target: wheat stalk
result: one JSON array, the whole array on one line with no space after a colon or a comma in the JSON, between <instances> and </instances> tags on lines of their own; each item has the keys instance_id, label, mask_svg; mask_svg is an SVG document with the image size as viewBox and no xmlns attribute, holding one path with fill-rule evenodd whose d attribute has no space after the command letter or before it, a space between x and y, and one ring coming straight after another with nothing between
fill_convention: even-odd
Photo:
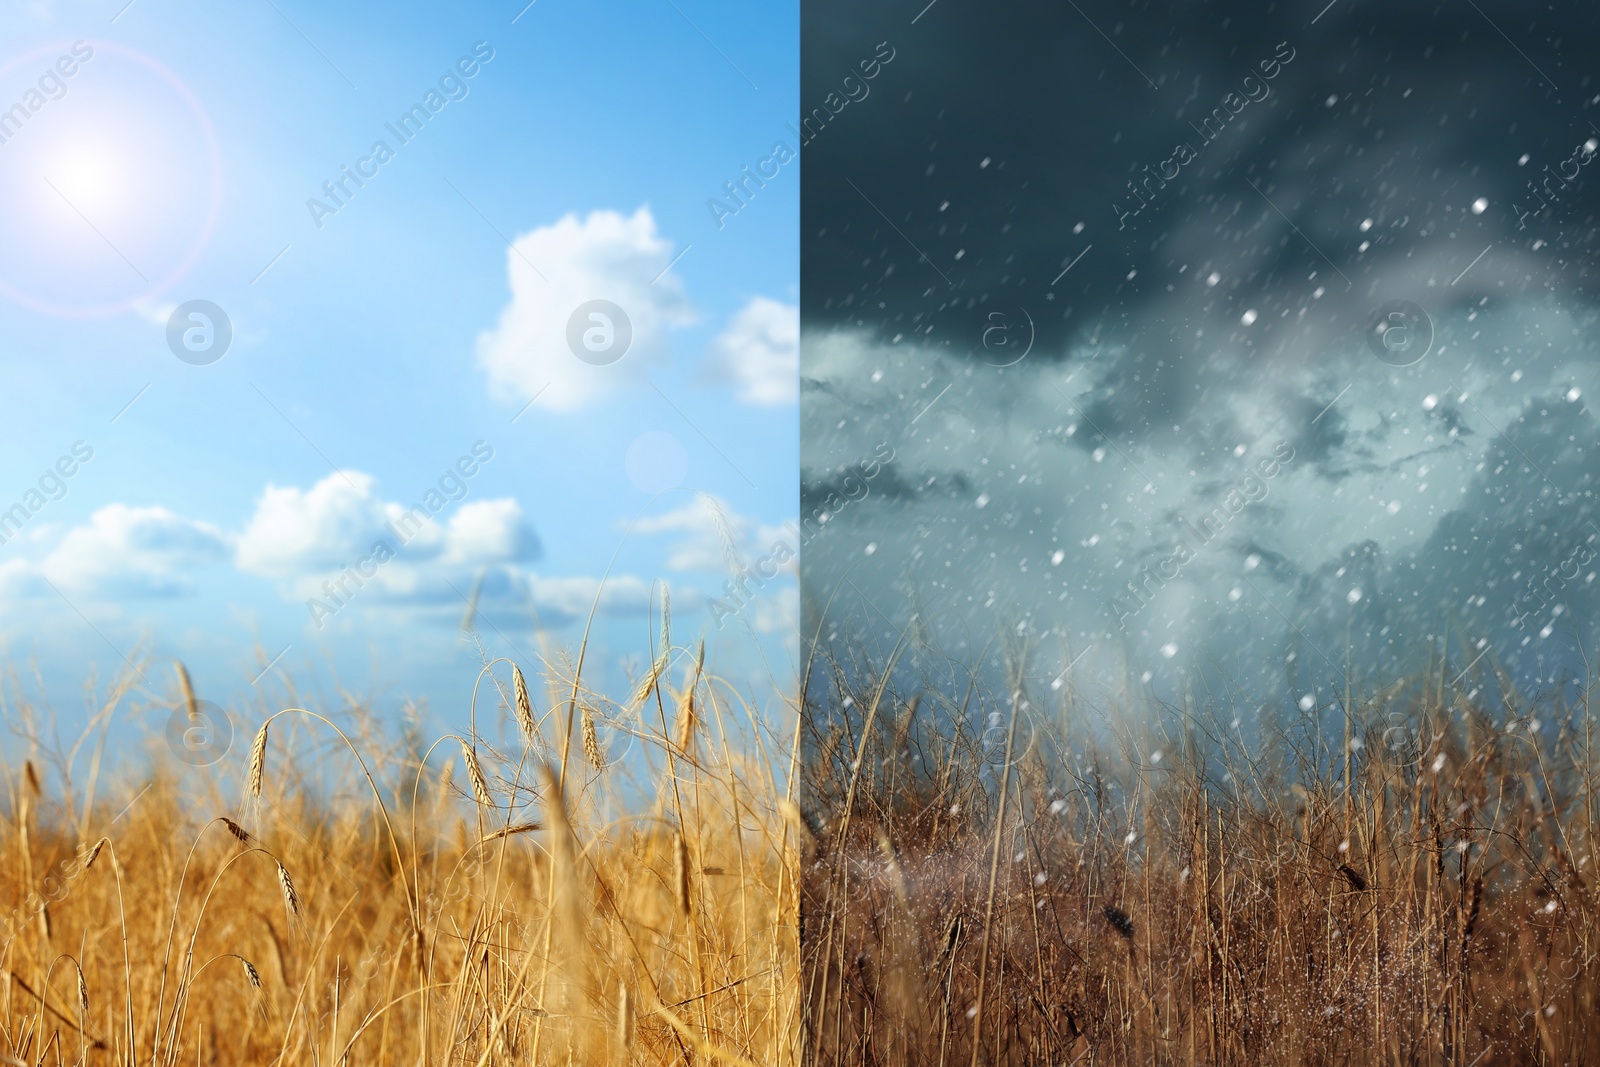
<instances>
[{"instance_id":1,"label":"wheat stalk","mask_svg":"<svg viewBox=\"0 0 1600 1067\"><path fill-rule=\"evenodd\" d=\"M513 678L516 714L518 722L526 737L531 740L535 734L536 727L525 678L519 667L513 664Z\"/></svg>"},{"instance_id":2,"label":"wheat stalk","mask_svg":"<svg viewBox=\"0 0 1600 1067\"><path fill-rule=\"evenodd\" d=\"M737 579L748 570L738 550L734 534L725 513L716 498L705 492L699 492L698 497L712 518L726 565L732 577Z\"/></svg>"},{"instance_id":3,"label":"wheat stalk","mask_svg":"<svg viewBox=\"0 0 1600 1067\"><path fill-rule=\"evenodd\" d=\"M680 703L678 716L676 744L681 753L688 754L693 744L696 723L695 690L692 685L685 693Z\"/></svg>"},{"instance_id":4,"label":"wheat stalk","mask_svg":"<svg viewBox=\"0 0 1600 1067\"><path fill-rule=\"evenodd\" d=\"M581 728L584 754L586 758L596 770L604 770L605 760L598 741L593 708L584 703L581 707Z\"/></svg>"},{"instance_id":5,"label":"wheat stalk","mask_svg":"<svg viewBox=\"0 0 1600 1067\"><path fill-rule=\"evenodd\" d=\"M83 867L86 870L92 867L104 846L109 843L109 838L102 837L84 852Z\"/></svg>"},{"instance_id":6,"label":"wheat stalk","mask_svg":"<svg viewBox=\"0 0 1600 1067\"><path fill-rule=\"evenodd\" d=\"M300 899L289 873L280 861L275 860L278 878L283 898L287 909L291 917L297 917L300 913Z\"/></svg>"},{"instance_id":7,"label":"wheat stalk","mask_svg":"<svg viewBox=\"0 0 1600 1067\"><path fill-rule=\"evenodd\" d=\"M666 667L668 659L664 649L657 657L643 677L639 685L634 691L631 702L636 705L641 704L648 698L658 683L660 677Z\"/></svg>"},{"instance_id":8,"label":"wheat stalk","mask_svg":"<svg viewBox=\"0 0 1600 1067\"><path fill-rule=\"evenodd\" d=\"M680 832L675 832L674 837L674 886L677 906L682 913L689 914L690 908L690 873L688 852L685 836Z\"/></svg>"},{"instance_id":9,"label":"wheat stalk","mask_svg":"<svg viewBox=\"0 0 1600 1067\"><path fill-rule=\"evenodd\" d=\"M463 740L461 746L465 760L470 781L477 803L483 807L490 808L495 806L484 772L475 750Z\"/></svg>"},{"instance_id":10,"label":"wheat stalk","mask_svg":"<svg viewBox=\"0 0 1600 1067\"><path fill-rule=\"evenodd\" d=\"M704 662L705 647L703 640L700 645L695 668L688 686L680 702L678 714L678 729L677 748L687 756L693 744L696 725L696 694Z\"/></svg>"},{"instance_id":11,"label":"wheat stalk","mask_svg":"<svg viewBox=\"0 0 1600 1067\"><path fill-rule=\"evenodd\" d=\"M257 800L261 796L269 726L270 720L262 725L253 740L247 786L250 795Z\"/></svg>"},{"instance_id":12,"label":"wheat stalk","mask_svg":"<svg viewBox=\"0 0 1600 1067\"><path fill-rule=\"evenodd\" d=\"M790 800L784 799L779 802L779 812L795 831L801 845L802 851L807 854L814 852L817 846L817 837L807 822L799 806Z\"/></svg>"},{"instance_id":13,"label":"wheat stalk","mask_svg":"<svg viewBox=\"0 0 1600 1067\"><path fill-rule=\"evenodd\" d=\"M481 838L482 843L537 831L541 829L542 825L536 822L529 822L510 826L495 831Z\"/></svg>"},{"instance_id":14,"label":"wheat stalk","mask_svg":"<svg viewBox=\"0 0 1600 1067\"><path fill-rule=\"evenodd\" d=\"M197 719L199 715L198 703L188 671L182 662L175 662L175 669L187 713L191 720Z\"/></svg>"},{"instance_id":15,"label":"wheat stalk","mask_svg":"<svg viewBox=\"0 0 1600 1067\"><path fill-rule=\"evenodd\" d=\"M670 595L667 587L663 584L662 589L662 614L659 646L655 658L632 697L632 704L642 704L656 688L670 661Z\"/></svg>"},{"instance_id":16,"label":"wheat stalk","mask_svg":"<svg viewBox=\"0 0 1600 1067\"><path fill-rule=\"evenodd\" d=\"M620 986L617 1013L618 1041L626 1059L631 1051L632 1045L632 1025L628 984L624 981Z\"/></svg>"},{"instance_id":17,"label":"wheat stalk","mask_svg":"<svg viewBox=\"0 0 1600 1067\"><path fill-rule=\"evenodd\" d=\"M663 655L670 646L670 598L669 589L665 583L662 583L662 610L660 636L660 650Z\"/></svg>"}]
</instances>

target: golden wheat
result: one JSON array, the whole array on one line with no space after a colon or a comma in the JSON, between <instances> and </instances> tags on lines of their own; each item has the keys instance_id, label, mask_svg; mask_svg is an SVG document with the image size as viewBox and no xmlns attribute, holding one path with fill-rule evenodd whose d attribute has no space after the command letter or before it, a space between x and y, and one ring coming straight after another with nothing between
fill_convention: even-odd
<instances>
[{"instance_id":1,"label":"golden wheat","mask_svg":"<svg viewBox=\"0 0 1600 1067\"><path fill-rule=\"evenodd\" d=\"M475 801L483 808L491 808L495 806L481 763L474 748L466 742L462 740L461 747Z\"/></svg>"},{"instance_id":2,"label":"golden wheat","mask_svg":"<svg viewBox=\"0 0 1600 1067\"><path fill-rule=\"evenodd\" d=\"M520 668L513 663L512 668L515 706L518 723L526 738L532 738L537 731L525 678Z\"/></svg>"},{"instance_id":3,"label":"golden wheat","mask_svg":"<svg viewBox=\"0 0 1600 1067\"><path fill-rule=\"evenodd\" d=\"M266 752L270 722L263 723L254 738L250 758L247 786L248 791L252 798L260 798L262 793Z\"/></svg>"},{"instance_id":4,"label":"golden wheat","mask_svg":"<svg viewBox=\"0 0 1600 1067\"><path fill-rule=\"evenodd\" d=\"M595 723L595 714L593 708L587 702L581 706L580 715L582 740L585 757L594 769L602 771L605 767L605 760L600 748Z\"/></svg>"},{"instance_id":5,"label":"golden wheat","mask_svg":"<svg viewBox=\"0 0 1600 1067\"><path fill-rule=\"evenodd\" d=\"M163 766L106 780L89 807L47 788L32 763L11 765L12 805L0 822L0 1062L174 1066L197 1061L251 1067L292 1063L617 1064L729 1063L789 1066L801 1063L797 869L788 850L777 777L746 742L770 727L748 708L749 731L669 775L680 731L641 734L647 753L582 782L543 762L556 747L541 735L516 669L505 724L524 744L506 754L490 743L461 744L473 797L464 803L449 785L447 760L430 766L429 751L385 742L382 722L358 705L343 724L310 709L266 709L247 752L210 770ZM674 808L670 843L647 808L617 819L651 790L625 781L643 773L665 790L692 789ZM265 775L270 722L293 711L298 725L281 731L282 774ZM255 815L245 823L214 812L241 788ZM683 700L712 702L712 679L697 669ZM595 763L598 732L586 728L584 757ZM315 741L322 733L349 746L330 754ZM128 855L132 865L97 863L102 851ZM702 733L723 722L708 702ZM177 702L194 693L177 672ZM506 783L496 806L489 781Z\"/></svg>"}]
</instances>

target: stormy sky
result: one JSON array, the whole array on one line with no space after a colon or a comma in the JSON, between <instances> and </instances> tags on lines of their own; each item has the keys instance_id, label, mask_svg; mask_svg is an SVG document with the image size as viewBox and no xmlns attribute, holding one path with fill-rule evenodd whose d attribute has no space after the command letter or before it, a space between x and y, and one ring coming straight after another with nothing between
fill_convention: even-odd
<instances>
[{"instance_id":1,"label":"stormy sky","mask_svg":"<svg viewBox=\"0 0 1600 1067\"><path fill-rule=\"evenodd\" d=\"M1044 679L1072 664L1077 686L1147 684L1170 693L1179 671L1230 681L1245 701L1329 699L1347 670L1376 683L1444 666L1465 696L1502 669L1526 691L1568 679L1596 638L1596 423L1588 405L1600 392L1594 221L1600 194L1600 88L1593 48L1600 12L1585 4L1521 5L1490 0L1404 5L1319 0L1265 5L1082 3L981 5L955 0L856 6L825 0L808 6L802 47L802 514L815 517L801 560L811 619L832 598L826 630L890 647L911 621L953 655L973 657L1000 632L1026 637Z\"/></svg>"}]
</instances>

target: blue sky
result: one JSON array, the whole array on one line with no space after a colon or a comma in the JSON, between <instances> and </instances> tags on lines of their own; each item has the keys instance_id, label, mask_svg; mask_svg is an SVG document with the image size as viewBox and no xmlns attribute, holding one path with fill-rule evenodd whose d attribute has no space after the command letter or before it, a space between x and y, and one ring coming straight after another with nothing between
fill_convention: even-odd
<instances>
[{"instance_id":1,"label":"blue sky","mask_svg":"<svg viewBox=\"0 0 1600 1067\"><path fill-rule=\"evenodd\" d=\"M482 577L478 630L490 654L533 658L532 605L558 640L572 641L620 542L596 635L599 668L620 684L626 655L645 656L649 583L669 582L678 640L703 630L724 673L745 680L792 677L796 595L791 564L718 626L705 599L722 593L731 562L768 556L796 512L799 162L775 151L797 106L797 6L705 2L404 5L353 11L281 0L224 5L115 0L94 4L10 3L0 9L0 185L8 211L0 219L0 513L0 638L13 665L37 657L50 697L69 707L92 667L105 673L141 649L157 660L148 692L165 692L165 657L185 660L206 697L224 705L248 697L264 653L303 678L336 670L351 688L426 699L446 719L466 703L478 661L457 630L465 593ZM580 319L598 351L585 363L567 341L572 314L593 299L622 308L633 337L615 362L616 321ZM748 167L767 175L720 224L707 203ZM222 309L232 337L218 360L216 323L186 317L196 299ZM174 335L200 347L187 363L169 345L169 322L182 304ZM409 539L388 525L416 506Z\"/></svg>"}]
</instances>

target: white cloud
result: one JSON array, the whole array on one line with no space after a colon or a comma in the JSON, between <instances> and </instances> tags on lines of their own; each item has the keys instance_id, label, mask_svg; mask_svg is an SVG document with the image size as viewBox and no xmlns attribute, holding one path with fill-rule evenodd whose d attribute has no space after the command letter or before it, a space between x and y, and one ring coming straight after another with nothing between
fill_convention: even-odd
<instances>
[{"instance_id":1,"label":"white cloud","mask_svg":"<svg viewBox=\"0 0 1600 1067\"><path fill-rule=\"evenodd\" d=\"M0 564L0 603L12 603L25 599L38 597L49 593L48 587L39 578L36 566L29 561L21 559L10 559Z\"/></svg>"},{"instance_id":2,"label":"white cloud","mask_svg":"<svg viewBox=\"0 0 1600 1067\"><path fill-rule=\"evenodd\" d=\"M548 577L530 574L524 576L524 588L546 624L559 624L586 617L594 604L600 581L592 577ZM632 574L607 578L599 603L599 612L605 616L642 615L649 608L651 583Z\"/></svg>"},{"instance_id":3,"label":"white cloud","mask_svg":"<svg viewBox=\"0 0 1600 1067\"><path fill-rule=\"evenodd\" d=\"M453 565L478 566L531 559L539 555L539 543L531 528L524 522L521 508L514 499L505 498L472 502L464 505L450 519L441 563Z\"/></svg>"},{"instance_id":4,"label":"white cloud","mask_svg":"<svg viewBox=\"0 0 1600 1067\"><path fill-rule=\"evenodd\" d=\"M343 613L346 602L366 608L401 606L447 616L462 610L462 595L485 569L484 600L518 604L526 612L526 580L515 565L538 557L540 544L516 500L504 498L455 503L432 491L413 507L380 498L371 475L351 470L326 477L309 488L267 486L240 541L236 559L241 570L285 580L281 590L287 598L305 602L314 622L348 628L359 625L360 615ZM429 497L440 507L430 516Z\"/></svg>"},{"instance_id":5,"label":"white cloud","mask_svg":"<svg viewBox=\"0 0 1600 1067\"><path fill-rule=\"evenodd\" d=\"M236 571L272 578L285 602L306 606L308 632L358 633L378 611L389 618L454 624L463 612L463 593L481 580L479 614L484 619L525 627L535 611L546 626L564 626L587 617L598 592L601 617L629 617L643 614L650 606L651 582L632 574L613 575L602 584L596 576L545 576L525 568L540 552L539 542L516 499L502 498L453 503L402 539L390 524L407 513L403 505L380 498L372 475L353 470L331 475L306 488L267 485L243 531L234 534L161 508L113 504L96 511L85 524L52 531L54 547L41 557L0 561L0 605L54 598L50 582L87 610L125 599L184 595L195 590L194 570L206 565L232 563ZM673 557L683 564L721 569L713 520L702 506L652 519L651 532L684 535ZM727 520L744 545L775 531L735 515ZM703 598L685 586L676 590L697 605ZM394 551L375 554L374 545L380 541Z\"/></svg>"},{"instance_id":6,"label":"white cloud","mask_svg":"<svg viewBox=\"0 0 1600 1067\"><path fill-rule=\"evenodd\" d=\"M798 397L799 352L799 308L758 295L748 302L714 341L701 376L704 381L735 386L742 403L766 406L796 404Z\"/></svg>"},{"instance_id":7,"label":"white cloud","mask_svg":"<svg viewBox=\"0 0 1600 1067\"><path fill-rule=\"evenodd\" d=\"M174 596L191 592L194 583L187 572L198 566L226 560L230 546L228 536L211 524L186 519L162 507L133 507L118 503L94 511L88 524L71 529L39 566L39 572L62 589L102 596ZM13 571L9 584L20 581L21 572Z\"/></svg>"},{"instance_id":8,"label":"white cloud","mask_svg":"<svg viewBox=\"0 0 1600 1067\"><path fill-rule=\"evenodd\" d=\"M352 632L364 624L358 610L403 608L439 623L454 625L463 615L466 591L478 586L476 619L500 627L524 627L536 616L544 626L559 627L587 618L601 584L592 576L545 576L507 564L490 566L479 575L470 568L449 569L440 565L413 565L396 561L384 565L350 597L351 611L337 611L325 625ZM597 611L602 618L643 615L649 607L651 583L641 578L624 574L607 578ZM301 600L312 596L334 608L333 595L344 596L336 586L331 594L321 583L328 580L308 577L295 581L294 597ZM699 603L698 595L688 589L688 603Z\"/></svg>"},{"instance_id":9,"label":"white cloud","mask_svg":"<svg viewBox=\"0 0 1600 1067\"><path fill-rule=\"evenodd\" d=\"M415 585L414 579L396 576L407 564L434 562L449 568L470 568L531 560L539 555L539 539L524 519L520 505L512 497L460 503L445 522L442 508L437 522L429 515L426 503L412 507L379 498L372 475L351 470L327 476L308 489L268 486L258 500L256 510L238 543L237 561L241 570L273 577L295 578L302 588L307 579L320 579L373 554L375 545L382 541L401 561L385 567L387 585L399 591ZM444 509L452 505L441 496Z\"/></svg>"},{"instance_id":10,"label":"white cloud","mask_svg":"<svg viewBox=\"0 0 1600 1067\"><path fill-rule=\"evenodd\" d=\"M356 471L331 474L307 490L268 485L257 502L256 511L239 540L236 562L242 570L269 576L287 576L315 570L336 570L370 551L375 540L386 535L383 522L393 514L375 495L373 476Z\"/></svg>"},{"instance_id":11,"label":"white cloud","mask_svg":"<svg viewBox=\"0 0 1600 1067\"><path fill-rule=\"evenodd\" d=\"M650 209L641 206L630 218L611 210L594 211L581 221L574 213L519 237L507 257L511 301L503 310L496 328L479 335L478 360L496 387L518 398L537 398L538 405L553 410L575 410L602 398L664 356L666 330L692 321L693 314L676 273L662 273L673 258L673 243L658 233ZM579 305L598 299L609 300L624 309L633 335L627 353L617 362L599 367L579 360L567 344L568 322Z\"/></svg>"},{"instance_id":12,"label":"white cloud","mask_svg":"<svg viewBox=\"0 0 1600 1067\"><path fill-rule=\"evenodd\" d=\"M667 567L673 570L730 573L740 565L748 567L758 560L771 555L779 544L794 548L796 540L794 529L765 524L734 512L721 500L702 493L696 500L672 511L638 520L633 526L634 532L643 535L678 535L679 539L669 550ZM737 565L729 554L738 556Z\"/></svg>"}]
</instances>

